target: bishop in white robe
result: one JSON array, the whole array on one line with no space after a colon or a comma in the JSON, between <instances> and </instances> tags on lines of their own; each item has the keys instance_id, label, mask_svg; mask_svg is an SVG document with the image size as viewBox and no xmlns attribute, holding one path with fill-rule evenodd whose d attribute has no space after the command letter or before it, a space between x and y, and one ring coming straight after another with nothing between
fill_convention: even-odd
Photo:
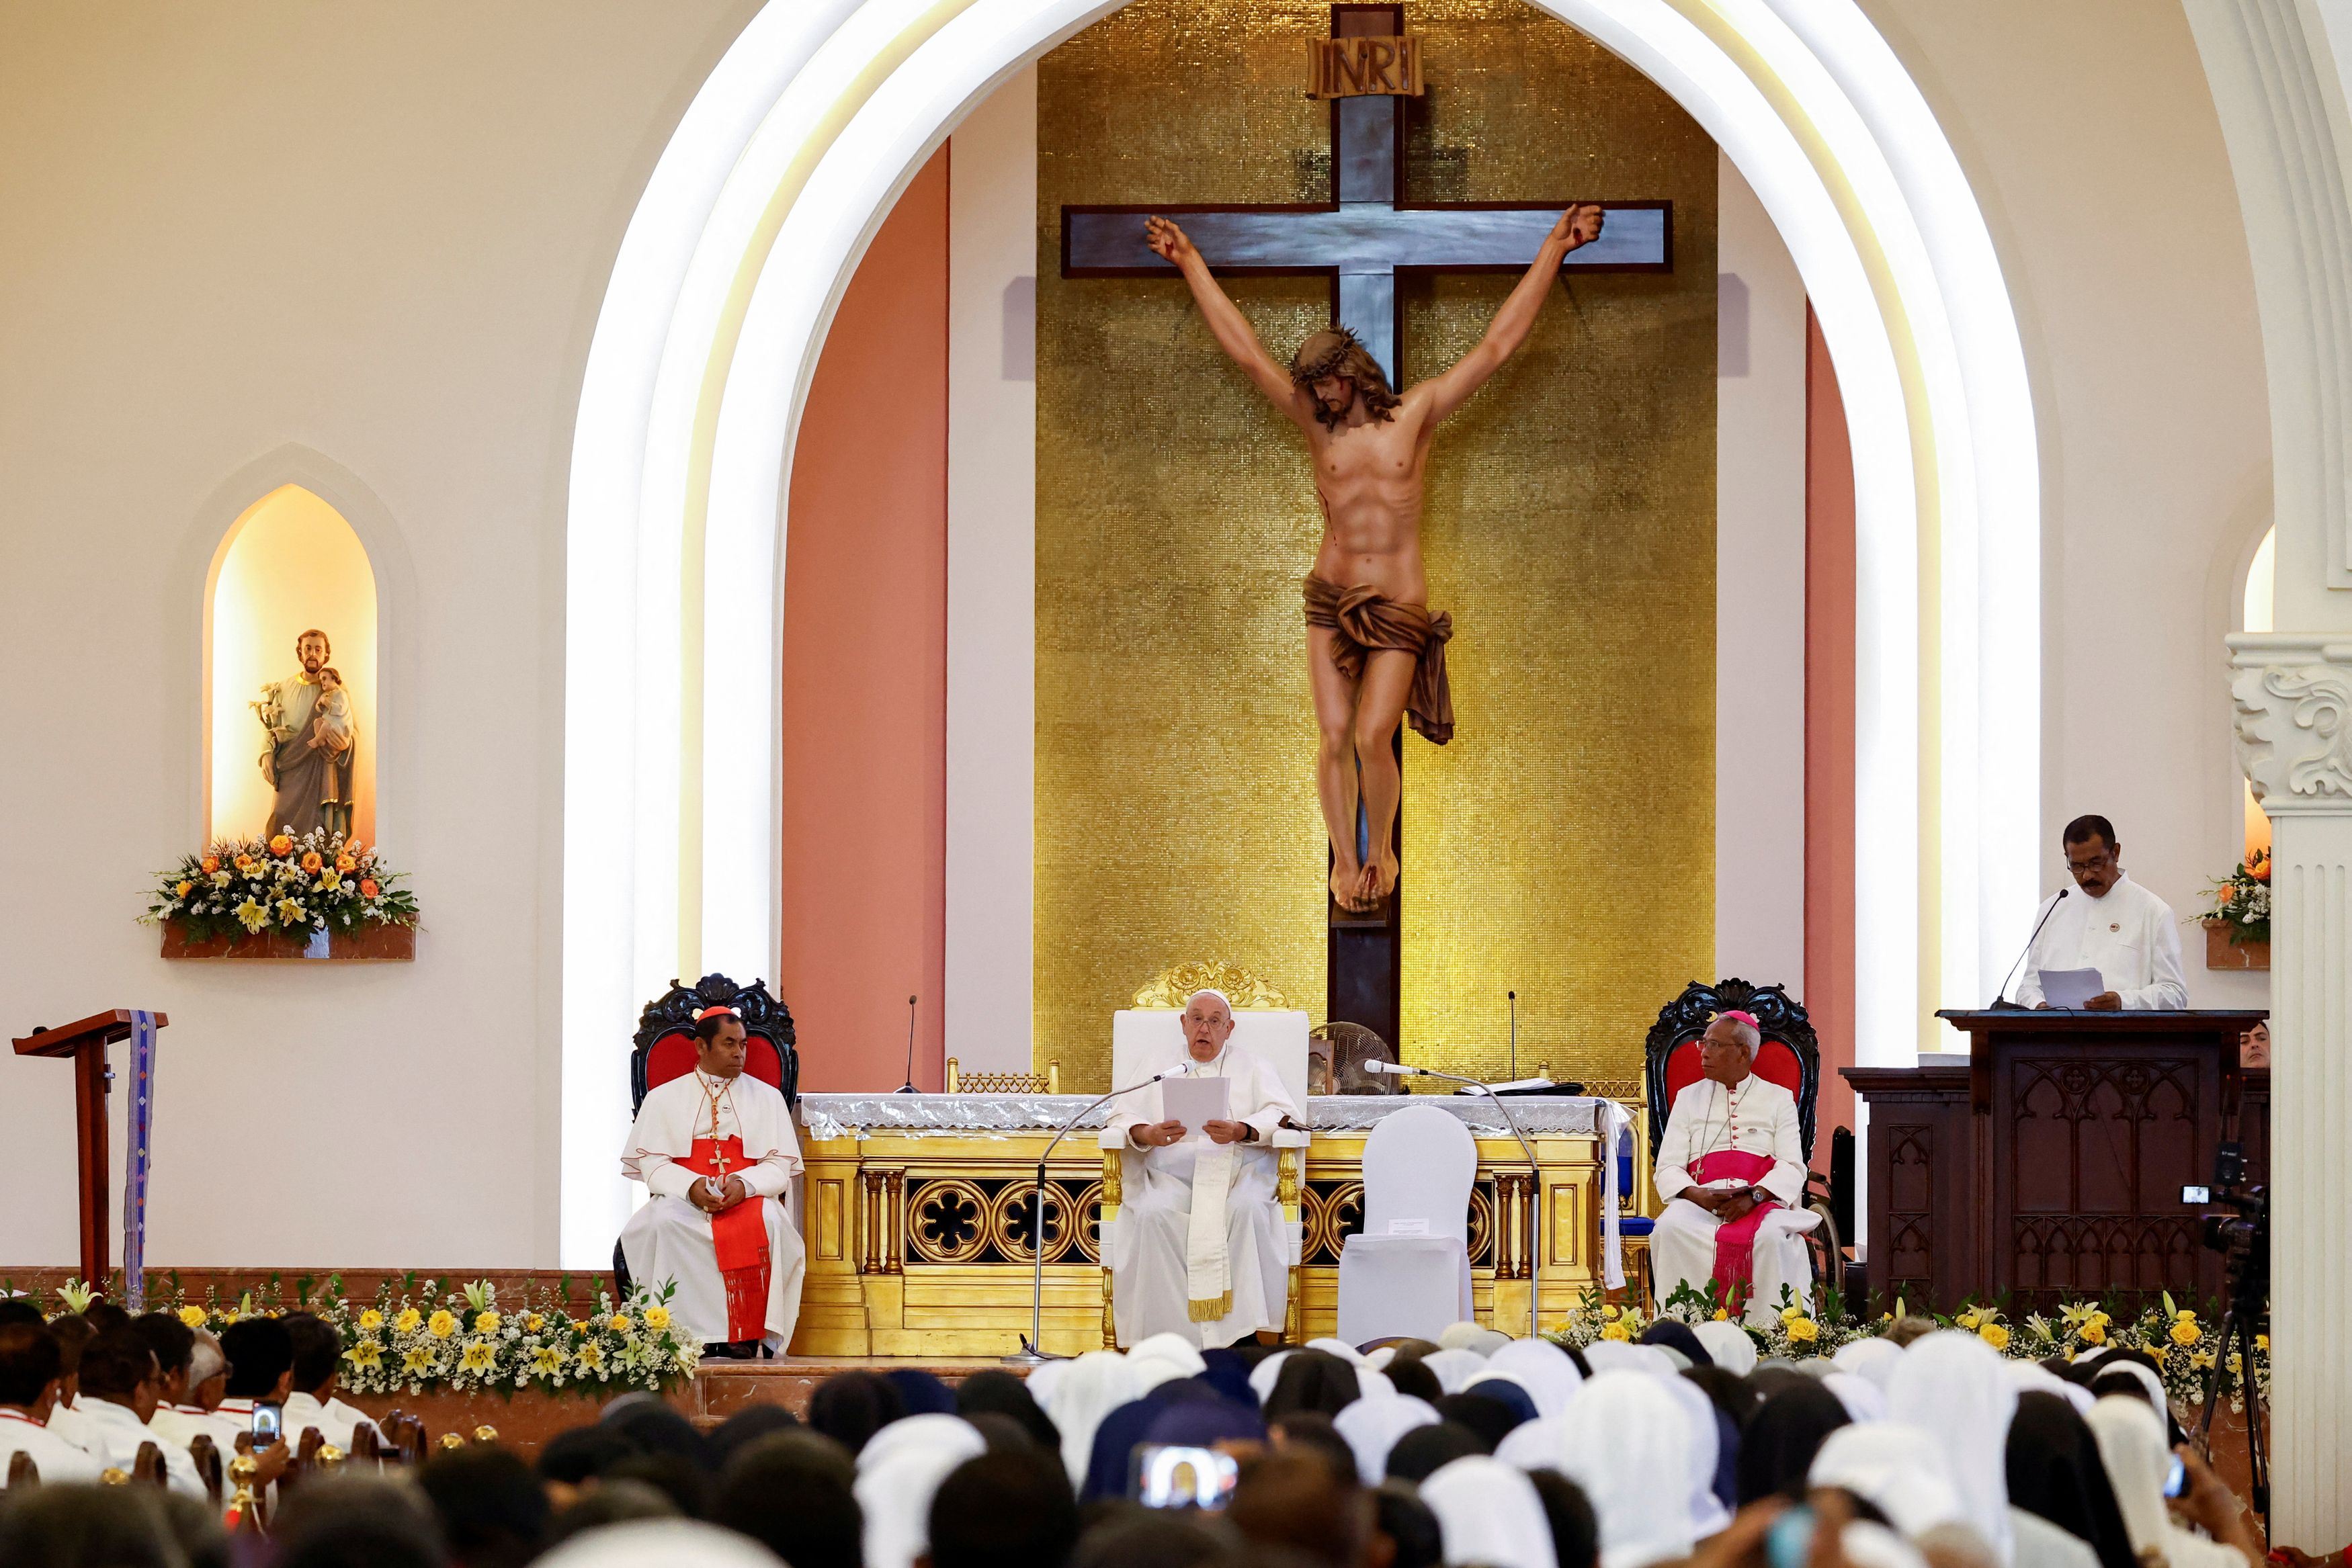
<instances>
[{"instance_id":1,"label":"bishop in white robe","mask_svg":"<svg viewBox=\"0 0 2352 1568\"><path fill-rule=\"evenodd\" d=\"M1748 1014L1731 1012L1714 1019L1699 1041L1703 1076L1676 1094L1661 1137L1654 1175L1655 1191L1665 1203L1650 1239L1654 1291L1662 1307L1682 1284L1703 1292L1711 1279L1727 1306L1744 1288L1749 1321L1765 1323L1776 1317L1784 1285L1799 1305L1807 1302L1811 1281L1803 1234L1819 1224L1819 1217L1800 1207L1806 1177L1796 1103L1792 1093L1753 1071L1761 1037Z\"/></svg>"},{"instance_id":2,"label":"bishop in white robe","mask_svg":"<svg viewBox=\"0 0 2352 1568\"><path fill-rule=\"evenodd\" d=\"M2098 969L2105 988L2084 1004L2088 1010L2182 1009L2188 1005L2179 920L2165 901L2124 873L2111 824L2104 817L2085 816L2068 823L2062 846L2076 886L2053 895L2040 907L2017 991L2017 1001L2029 1008L2047 1005L2039 977L2042 970Z\"/></svg>"},{"instance_id":3,"label":"bishop in white robe","mask_svg":"<svg viewBox=\"0 0 2352 1568\"><path fill-rule=\"evenodd\" d=\"M1167 1117L1161 1086L1155 1082L1127 1096L1108 1126L1123 1135L1122 1206L1107 1247L1118 1340L1129 1347L1164 1332L1202 1347L1222 1347L1260 1331L1281 1331L1287 1299L1288 1255L1278 1197L1273 1135L1284 1117L1298 1111L1276 1071L1253 1053L1228 1048L1234 1022L1229 1002L1220 992L1203 990L1189 999L1183 1015L1184 1053L1142 1064L1152 1073L1181 1066L1189 1074L1228 1081L1227 1117L1193 1129Z\"/></svg>"},{"instance_id":4,"label":"bishop in white robe","mask_svg":"<svg viewBox=\"0 0 2352 1568\"><path fill-rule=\"evenodd\" d=\"M797 1318L804 1275L804 1248L781 1202L803 1167L788 1105L778 1089L745 1072L745 1030L730 1011L707 1011L698 1022L698 1062L695 1071L652 1089L645 1097L623 1155L624 1174L646 1185L652 1198L632 1216L619 1239L633 1281L657 1290L667 1281L677 1287L667 1306L679 1331L731 1354L751 1355L758 1344L775 1354L787 1347Z\"/></svg>"}]
</instances>

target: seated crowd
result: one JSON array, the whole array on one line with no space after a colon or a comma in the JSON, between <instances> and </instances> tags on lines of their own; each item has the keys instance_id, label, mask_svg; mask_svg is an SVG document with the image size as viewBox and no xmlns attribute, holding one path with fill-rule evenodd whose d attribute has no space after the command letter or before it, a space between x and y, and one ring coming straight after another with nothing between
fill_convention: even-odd
<instances>
[{"instance_id":1,"label":"seated crowd","mask_svg":"<svg viewBox=\"0 0 2352 1568\"><path fill-rule=\"evenodd\" d=\"M2262 1551L2231 1492L2179 1440L2151 1365L2130 1353L2045 1366L2005 1361L1973 1336L1908 1319L1822 1362L1759 1364L1754 1341L1735 1323L1654 1324L1641 1343L1602 1341L1580 1352L1459 1323L1442 1341L1201 1351L1174 1333L1042 1366L1027 1379L987 1370L953 1387L920 1370L841 1373L814 1390L804 1421L778 1405L754 1405L707 1432L651 1395L625 1395L527 1459L492 1441L442 1448L415 1464L350 1462L327 1474L277 1448L256 1457L278 1497L263 1533L229 1534L190 1453L239 1429L239 1401L282 1399L289 1418L373 1447L365 1418L333 1399L332 1358L298 1317L236 1324L215 1346L165 1317L99 1311L47 1323L16 1303L0 1303L0 1461L15 1477L0 1501L0 1568L472 1568L788 1564L799 1568L2261 1568ZM93 1483L151 1441L167 1456L139 1482ZM1214 1507L1144 1507L1141 1482L1171 1481ZM2177 1456L2186 1485L2165 1495Z\"/></svg>"}]
</instances>

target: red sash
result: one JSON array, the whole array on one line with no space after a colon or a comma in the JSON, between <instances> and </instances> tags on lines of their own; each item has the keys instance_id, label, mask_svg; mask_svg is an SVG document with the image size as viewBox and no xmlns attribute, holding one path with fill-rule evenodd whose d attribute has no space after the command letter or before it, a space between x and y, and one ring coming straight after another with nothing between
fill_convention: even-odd
<instances>
[{"instance_id":1,"label":"red sash","mask_svg":"<svg viewBox=\"0 0 2352 1568\"><path fill-rule=\"evenodd\" d=\"M724 1288L728 1314L728 1337L731 1342L764 1338L771 1265L762 1204L756 1194L742 1203L710 1216L717 1265ZM717 1142L708 1138L695 1138L688 1155L677 1162L704 1177L719 1175L718 1155L724 1154L728 1174L740 1174L748 1165L740 1135Z\"/></svg>"},{"instance_id":2,"label":"red sash","mask_svg":"<svg viewBox=\"0 0 2352 1568\"><path fill-rule=\"evenodd\" d=\"M1722 1291L1720 1300L1730 1303L1735 1291L1749 1288L1753 1276L1753 1249L1756 1236L1768 1209L1780 1207L1776 1200L1759 1194L1759 1205L1739 1219L1720 1224L1716 1231L1713 1278ZM1703 1185L1725 1178L1753 1184L1769 1173L1775 1162L1769 1155L1737 1150L1720 1150L1700 1156L1688 1166L1693 1176Z\"/></svg>"}]
</instances>

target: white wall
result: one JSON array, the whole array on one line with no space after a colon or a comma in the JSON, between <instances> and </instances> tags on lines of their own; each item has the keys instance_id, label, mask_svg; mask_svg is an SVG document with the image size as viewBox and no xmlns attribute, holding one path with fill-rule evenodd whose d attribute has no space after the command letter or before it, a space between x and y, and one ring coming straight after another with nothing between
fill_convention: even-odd
<instances>
[{"instance_id":1,"label":"white wall","mask_svg":"<svg viewBox=\"0 0 2352 1568\"><path fill-rule=\"evenodd\" d=\"M0 1019L13 1035L116 1005L163 1009L151 1262L547 1265L554 1260L558 1115L556 981L564 474L582 361L617 240L664 141L694 89L754 7L751 0L514 0L351 7L258 0L228 7L11 7L0 20L0 818L9 836L0 925ZM413 876L426 918L416 963L393 966L166 965L137 915L147 879L202 837L198 640L205 573L222 532L243 507L283 478L311 484L354 523L383 580L383 845ZM0 1056L0 1139L11 1169L0 1263L69 1263L76 1257L70 1071L60 1063ZM631 1019L614 1019L612 1071L623 1072Z\"/></svg>"},{"instance_id":2,"label":"white wall","mask_svg":"<svg viewBox=\"0 0 2352 1568\"><path fill-rule=\"evenodd\" d=\"M2181 8L2112 0L2051 5L2035 0L1862 0L1915 78L1958 154L1986 214L2025 335L2044 466L2043 886L2061 885L2060 829L2073 815L2097 811L2116 822L2128 872L2188 915L2204 884L2235 863L2242 830L2221 636L2230 627L2229 583L2267 524L2270 449L2267 396L2244 231L2210 94ZM2267 977L2204 970L2201 931L2184 926L2192 1006L2264 1006Z\"/></svg>"},{"instance_id":3,"label":"white wall","mask_svg":"<svg viewBox=\"0 0 2352 1568\"><path fill-rule=\"evenodd\" d=\"M1718 208L1717 891L1716 976L1789 984L1801 998L1804 979L1805 457L1805 293L1792 260L1754 193L1727 158L1718 157Z\"/></svg>"},{"instance_id":4,"label":"white wall","mask_svg":"<svg viewBox=\"0 0 2352 1568\"><path fill-rule=\"evenodd\" d=\"M1008 80L956 128L950 152L949 552L945 1049L968 1070L1032 1071L1034 600L1036 71L1033 65Z\"/></svg>"}]
</instances>

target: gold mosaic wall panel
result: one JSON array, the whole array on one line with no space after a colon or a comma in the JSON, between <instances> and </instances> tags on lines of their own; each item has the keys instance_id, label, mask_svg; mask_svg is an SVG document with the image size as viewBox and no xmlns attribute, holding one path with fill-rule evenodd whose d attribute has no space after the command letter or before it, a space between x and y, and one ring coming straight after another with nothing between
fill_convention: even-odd
<instances>
[{"instance_id":1,"label":"gold mosaic wall panel","mask_svg":"<svg viewBox=\"0 0 2352 1568\"><path fill-rule=\"evenodd\" d=\"M1406 740L1403 1027L1408 1059L1482 1074L1502 1071L1506 988L1519 990L1523 1065L1626 1077L1658 1006L1713 965L1716 148L1664 93L1583 36L1514 0L1414 0L1407 27L1424 36L1430 94L1410 111L1406 192L1420 201L1671 198L1676 208L1672 276L1584 276L1552 294L1528 345L1435 439L1423 529L1433 604L1456 619L1450 656L1460 730L1449 747ZM1300 439L1218 351L1180 284L1058 277L1063 204L1312 202L1328 199L1328 111L1302 95L1306 38L1328 31L1328 5L1293 0L1139 0L1047 55L1040 68L1034 1051L1062 1060L1072 1087L1108 1085L1108 1012L1167 963L1215 956L1251 967L1319 1019L1325 1004L1324 847L1311 775L1315 744L1297 591L1321 529ZM1514 280L1487 276L1424 279L1405 286L1406 379L1449 361L1473 344ZM1278 277L1227 283L1278 358L1328 318L1325 283Z\"/></svg>"}]
</instances>

